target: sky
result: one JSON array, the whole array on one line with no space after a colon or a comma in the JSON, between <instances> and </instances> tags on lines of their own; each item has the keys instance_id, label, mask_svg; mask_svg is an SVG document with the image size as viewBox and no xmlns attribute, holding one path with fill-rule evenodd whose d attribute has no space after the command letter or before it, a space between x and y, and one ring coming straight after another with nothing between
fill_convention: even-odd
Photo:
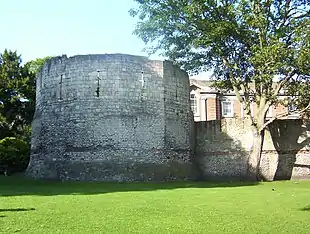
<instances>
[{"instance_id":1,"label":"sky","mask_svg":"<svg viewBox=\"0 0 310 234\"><path fill-rule=\"evenodd\" d=\"M130 16L128 11L138 5L132 0L54 0L50 1L38 0L0 0L0 20L1 24L0 47L0 53L7 49L17 51L21 55L23 62L47 56L54 56L66 54L68 56L80 54L122 53L127 54L147 56L147 54L142 51L145 46L144 42L132 33L138 20ZM149 59L166 59L158 55L152 55Z\"/></svg>"}]
</instances>

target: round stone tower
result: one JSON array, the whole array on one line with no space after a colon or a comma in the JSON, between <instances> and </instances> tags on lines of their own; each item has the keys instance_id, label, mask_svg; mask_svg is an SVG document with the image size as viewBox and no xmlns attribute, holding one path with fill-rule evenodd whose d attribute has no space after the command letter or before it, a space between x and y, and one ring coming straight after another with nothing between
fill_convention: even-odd
<instances>
[{"instance_id":1,"label":"round stone tower","mask_svg":"<svg viewBox=\"0 0 310 234\"><path fill-rule=\"evenodd\" d=\"M70 180L135 181L143 181L150 180L157 181L179 179L190 179L195 177L195 169L192 162L193 136L193 119L189 102L189 81L187 73L174 66L168 61L151 61L144 57L120 54L104 54L102 55L80 55L68 58L67 56L55 57L46 62L37 77L36 90L36 108L32 126L31 159L26 172L28 176L36 178Z\"/></svg>"}]
</instances>

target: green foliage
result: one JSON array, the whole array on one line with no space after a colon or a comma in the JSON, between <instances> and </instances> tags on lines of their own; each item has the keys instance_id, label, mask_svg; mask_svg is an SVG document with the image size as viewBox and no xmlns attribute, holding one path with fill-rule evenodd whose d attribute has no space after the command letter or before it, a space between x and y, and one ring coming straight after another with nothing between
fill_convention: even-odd
<instances>
[{"instance_id":1,"label":"green foliage","mask_svg":"<svg viewBox=\"0 0 310 234\"><path fill-rule=\"evenodd\" d=\"M28 143L22 140L17 139L13 137L7 137L1 140L0 141L0 165L5 167L10 171L20 171L25 169L29 162L29 152L30 148Z\"/></svg>"},{"instance_id":2,"label":"green foliage","mask_svg":"<svg viewBox=\"0 0 310 234\"><path fill-rule=\"evenodd\" d=\"M0 139L11 136L18 136L22 135L25 128L31 123L34 111L35 95L35 75L29 71L28 66L22 66L20 56L15 52L5 50L3 54L0 54L0 107Z\"/></svg>"},{"instance_id":3,"label":"green foliage","mask_svg":"<svg viewBox=\"0 0 310 234\"><path fill-rule=\"evenodd\" d=\"M37 74L38 74L45 63L47 61L52 58L51 56L47 56L43 58L38 58L34 60L28 62L27 65L28 67L29 65L29 69L32 73Z\"/></svg>"},{"instance_id":4,"label":"green foliage","mask_svg":"<svg viewBox=\"0 0 310 234\"><path fill-rule=\"evenodd\" d=\"M44 63L49 57L28 62L24 65L22 65L21 56L16 52L5 50L0 56L0 137L0 166L6 165L10 171L15 170L13 171L24 169L29 160L30 140L31 127L30 126L33 117L35 106L35 90L36 82L35 77Z\"/></svg>"},{"instance_id":5,"label":"green foliage","mask_svg":"<svg viewBox=\"0 0 310 234\"><path fill-rule=\"evenodd\" d=\"M284 90L286 94L292 96L289 102L294 102L301 109L309 104L309 98L307 90L310 90L309 80L310 76L310 2L303 0L289 0L285 1L271 0L266 1L250 0L212 0L208 1L202 0L136 0L138 7L129 11L132 16L138 17L139 21L134 32L150 46L146 49L151 53L159 50L164 55L191 73L196 73L214 68L215 84L222 88L235 91L240 101L246 104L246 113L250 115L250 102L254 101L258 106L258 112L252 123L259 121L261 126L270 105L275 104L279 101L278 97L280 90ZM278 79L278 84L274 84L275 78Z\"/></svg>"},{"instance_id":6,"label":"green foliage","mask_svg":"<svg viewBox=\"0 0 310 234\"><path fill-rule=\"evenodd\" d=\"M5 50L0 56L0 138L0 166L6 166L8 171L19 171L24 169L28 163L29 159L30 127L34 111L35 99L35 75L29 71L28 66L21 66L21 57L15 52Z\"/></svg>"}]
</instances>

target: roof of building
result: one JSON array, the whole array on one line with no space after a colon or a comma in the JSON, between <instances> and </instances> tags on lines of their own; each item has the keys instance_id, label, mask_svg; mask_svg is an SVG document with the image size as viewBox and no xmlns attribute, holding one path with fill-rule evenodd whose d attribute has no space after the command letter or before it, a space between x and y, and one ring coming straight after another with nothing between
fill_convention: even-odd
<instances>
[{"instance_id":1,"label":"roof of building","mask_svg":"<svg viewBox=\"0 0 310 234\"><path fill-rule=\"evenodd\" d=\"M201 89L201 92L216 93L224 93L228 95L234 95L234 91L224 92L218 88L214 87L212 87L213 81L209 80L204 80L190 79L190 86L194 85L195 86ZM278 83L277 82L273 82L273 88L275 88ZM254 89L254 83L253 83L249 85L252 87L250 88ZM280 91L280 95L283 94L283 91Z\"/></svg>"},{"instance_id":2,"label":"roof of building","mask_svg":"<svg viewBox=\"0 0 310 234\"><path fill-rule=\"evenodd\" d=\"M219 91L220 90L214 87L212 87L213 82L208 80L202 80L190 79L190 86L194 86L193 85L201 89L201 92L214 92L218 93Z\"/></svg>"}]
</instances>

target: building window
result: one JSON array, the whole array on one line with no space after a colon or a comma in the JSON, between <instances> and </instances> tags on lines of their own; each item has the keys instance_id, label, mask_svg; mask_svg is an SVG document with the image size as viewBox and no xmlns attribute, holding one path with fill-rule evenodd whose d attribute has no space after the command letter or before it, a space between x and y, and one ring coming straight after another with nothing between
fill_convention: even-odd
<instances>
[{"instance_id":1,"label":"building window","mask_svg":"<svg viewBox=\"0 0 310 234\"><path fill-rule=\"evenodd\" d=\"M298 105L297 107L294 103L290 103L287 107L288 117L291 118L300 118L301 116L299 112L298 114Z\"/></svg>"},{"instance_id":2,"label":"building window","mask_svg":"<svg viewBox=\"0 0 310 234\"><path fill-rule=\"evenodd\" d=\"M298 108L295 104L291 103L287 106L288 112L290 114L291 114L298 111Z\"/></svg>"},{"instance_id":3,"label":"building window","mask_svg":"<svg viewBox=\"0 0 310 234\"><path fill-rule=\"evenodd\" d=\"M198 111L197 98L195 94L190 94L190 98L191 108L194 114L197 115L198 113Z\"/></svg>"},{"instance_id":4,"label":"building window","mask_svg":"<svg viewBox=\"0 0 310 234\"><path fill-rule=\"evenodd\" d=\"M222 116L225 117L232 117L234 116L233 103L234 102L230 101L224 100L226 101L222 101Z\"/></svg>"}]
</instances>

